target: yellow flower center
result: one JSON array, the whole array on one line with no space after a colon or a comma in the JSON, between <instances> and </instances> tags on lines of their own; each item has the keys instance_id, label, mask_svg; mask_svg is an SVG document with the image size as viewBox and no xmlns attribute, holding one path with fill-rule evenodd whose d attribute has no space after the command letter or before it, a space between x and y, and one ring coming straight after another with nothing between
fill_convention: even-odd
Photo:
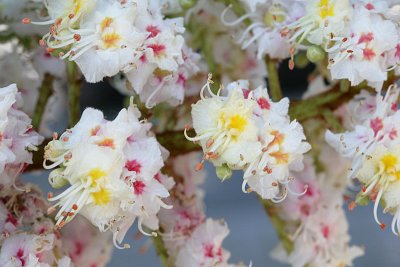
<instances>
[{"instance_id":1,"label":"yellow flower center","mask_svg":"<svg viewBox=\"0 0 400 267\"><path fill-rule=\"evenodd\" d=\"M107 28L110 27L113 22L113 18L109 17L105 17L101 22L100 25L101 31L103 31Z\"/></svg>"},{"instance_id":2,"label":"yellow flower center","mask_svg":"<svg viewBox=\"0 0 400 267\"><path fill-rule=\"evenodd\" d=\"M319 3L319 14L322 20L323 19L327 19L325 18L330 17L334 16L334 7L333 3L332 5L329 4L329 0L320 0Z\"/></svg>"},{"instance_id":3,"label":"yellow flower center","mask_svg":"<svg viewBox=\"0 0 400 267\"><path fill-rule=\"evenodd\" d=\"M74 9L73 10L73 14L76 14L81 10L82 6L82 0L74 0L72 6L73 4Z\"/></svg>"},{"instance_id":4,"label":"yellow flower center","mask_svg":"<svg viewBox=\"0 0 400 267\"><path fill-rule=\"evenodd\" d=\"M395 155L391 154L387 154L380 159L382 160L380 160L383 165L384 171L387 172L393 172L397 163L397 157Z\"/></svg>"},{"instance_id":5,"label":"yellow flower center","mask_svg":"<svg viewBox=\"0 0 400 267\"><path fill-rule=\"evenodd\" d=\"M97 205L105 205L109 203L110 199L110 193L104 187L100 187L100 190L91 193L91 195L94 201ZM90 171L88 175L92 180L91 186L92 188L98 185L100 179L104 177L108 174L99 168L95 168Z\"/></svg>"},{"instance_id":6,"label":"yellow flower center","mask_svg":"<svg viewBox=\"0 0 400 267\"><path fill-rule=\"evenodd\" d=\"M102 187L99 191L91 193L91 195L94 201L97 205L105 205L109 203L110 199L110 193L106 189Z\"/></svg>"},{"instance_id":7,"label":"yellow flower center","mask_svg":"<svg viewBox=\"0 0 400 267\"><path fill-rule=\"evenodd\" d=\"M103 46L104 44L105 49L115 48L118 47L118 43L121 39L121 36L115 32L107 32L102 35Z\"/></svg>"},{"instance_id":8,"label":"yellow flower center","mask_svg":"<svg viewBox=\"0 0 400 267\"><path fill-rule=\"evenodd\" d=\"M95 186L100 178L104 177L108 174L99 168L94 168L96 169L93 169L89 172L88 177L91 177L92 181L92 182L91 186Z\"/></svg>"},{"instance_id":9,"label":"yellow flower center","mask_svg":"<svg viewBox=\"0 0 400 267\"><path fill-rule=\"evenodd\" d=\"M239 133L243 132L245 130L247 123L247 119L242 116L238 114L235 114L229 118L228 129L233 129L237 131Z\"/></svg>"}]
</instances>

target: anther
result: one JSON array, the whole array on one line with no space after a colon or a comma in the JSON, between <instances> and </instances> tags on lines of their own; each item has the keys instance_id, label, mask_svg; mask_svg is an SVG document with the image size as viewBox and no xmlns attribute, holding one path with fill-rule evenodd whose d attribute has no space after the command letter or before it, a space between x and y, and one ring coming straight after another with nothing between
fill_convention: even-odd
<instances>
[{"instance_id":1,"label":"anther","mask_svg":"<svg viewBox=\"0 0 400 267\"><path fill-rule=\"evenodd\" d=\"M31 23L31 19L29 18L23 18L22 21L23 24L30 24Z\"/></svg>"},{"instance_id":2,"label":"anther","mask_svg":"<svg viewBox=\"0 0 400 267\"><path fill-rule=\"evenodd\" d=\"M77 34L74 34L73 39L74 37L75 41L80 41L81 39L81 35Z\"/></svg>"}]
</instances>

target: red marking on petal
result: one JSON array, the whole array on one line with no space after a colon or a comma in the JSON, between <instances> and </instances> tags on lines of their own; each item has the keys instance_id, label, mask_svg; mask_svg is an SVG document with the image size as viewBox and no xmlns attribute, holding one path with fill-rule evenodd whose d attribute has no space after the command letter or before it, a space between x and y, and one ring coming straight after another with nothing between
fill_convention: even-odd
<instances>
[{"instance_id":1,"label":"red marking on petal","mask_svg":"<svg viewBox=\"0 0 400 267\"><path fill-rule=\"evenodd\" d=\"M128 160L125 165L125 168L129 170L127 171L133 171L137 173L140 173L142 165L141 167L141 165L138 161L134 160Z\"/></svg>"},{"instance_id":2,"label":"red marking on petal","mask_svg":"<svg viewBox=\"0 0 400 267\"><path fill-rule=\"evenodd\" d=\"M264 97L262 97L258 99L257 102L261 109L269 110L270 108L270 104L268 100Z\"/></svg>"},{"instance_id":3,"label":"red marking on petal","mask_svg":"<svg viewBox=\"0 0 400 267\"><path fill-rule=\"evenodd\" d=\"M140 195L144 192L144 188L146 187L145 183L141 181L135 181L134 183L133 181L134 192L136 195Z\"/></svg>"}]
</instances>

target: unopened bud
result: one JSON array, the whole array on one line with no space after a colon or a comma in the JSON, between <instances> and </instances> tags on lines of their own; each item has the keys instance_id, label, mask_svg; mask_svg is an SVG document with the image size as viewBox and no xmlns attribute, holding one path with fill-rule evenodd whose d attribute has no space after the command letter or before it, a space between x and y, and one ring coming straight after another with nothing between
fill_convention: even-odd
<instances>
[{"instance_id":1,"label":"unopened bud","mask_svg":"<svg viewBox=\"0 0 400 267\"><path fill-rule=\"evenodd\" d=\"M231 178L232 174L232 170L225 164L224 164L221 166L216 167L216 174L218 178L222 181L226 180L227 179Z\"/></svg>"},{"instance_id":2,"label":"unopened bud","mask_svg":"<svg viewBox=\"0 0 400 267\"><path fill-rule=\"evenodd\" d=\"M313 46L308 47L306 55L309 61L313 63L316 63L322 61L325 57L326 52L319 46L317 46L313 45Z\"/></svg>"},{"instance_id":3,"label":"unopened bud","mask_svg":"<svg viewBox=\"0 0 400 267\"><path fill-rule=\"evenodd\" d=\"M63 169L59 168L57 169L56 169L51 172L50 172L48 180L52 187L56 189L62 188L64 186L68 184L68 181L64 178L63 173Z\"/></svg>"}]
</instances>

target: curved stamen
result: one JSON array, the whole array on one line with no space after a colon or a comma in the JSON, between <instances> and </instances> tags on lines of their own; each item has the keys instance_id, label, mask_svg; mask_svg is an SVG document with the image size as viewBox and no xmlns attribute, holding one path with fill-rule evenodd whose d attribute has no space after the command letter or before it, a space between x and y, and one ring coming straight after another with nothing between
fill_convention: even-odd
<instances>
[{"instance_id":1,"label":"curved stamen","mask_svg":"<svg viewBox=\"0 0 400 267\"><path fill-rule=\"evenodd\" d=\"M253 37L243 44L241 48L244 49L246 49L254 42L268 31L269 30L265 29L263 30L257 34L253 36Z\"/></svg>"},{"instance_id":2,"label":"curved stamen","mask_svg":"<svg viewBox=\"0 0 400 267\"><path fill-rule=\"evenodd\" d=\"M246 188L248 182L245 178L242 183L242 192L244 193L248 193L248 192Z\"/></svg>"},{"instance_id":3,"label":"curved stamen","mask_svg":"<svg viewBox=\"0 0 400 267\"><path fill-rule=\"evenodd\" d=\"M191 137L187 135L187 130L186 127L184 130L184 134L185 138L189 140L190 141L195 142L203 139L208 138L214 135L214 133L212 132L207 132L201 135L196 135L195 137Z\"/></svg>"},{"instance_id":4,"label":"curved stamen","mask_svg":"<svg viewBox=\"0 0 400 267\"><path fill-rule=\"evenodd\" d=\"M288 184L287 187L287 191L288 189L289 193L297 197L303 196L305 193L306 195L306 193L308 189L308 185L306 183L304 186L304 190L301 192L296 192L291 189L289 185L291 184Z\"/></svg>"},{"instance_id":5,"label":"curved stamen","mask_svg":"<svg viewBox=\"0 0 400 267\"><path fill-rule=\"evenodd\" d=\"M126 243L124 244L122 245L124 246L120 246L117 240L117 237L119 233L119 230L116 230L113 234L113 242L114 246L118 249L126 249L130 248L130 245Z\"/></svg>"},{"instance_id":6,"label":"curved stamen","mask_svg":"<svg viewBox=\"0 0 400 267\"><path fill-rule=\"evenodd\" d=\"M225 18L227 11L232 8L232 5L230 5L224 9L220 16L221 21L224 25L229 26L235 26L239 24L245 20L250 18L254 18L257 16L254 14L250 13L242 16L235 20L231 22L226 21Z\"/></svg>"},{"instance_id":7,"label":"curved stamen","mask_svg":"<svg viewBox=\"0 0 400 267\"><path fill-rule=\"evenodd\" d=\"M70 187L60 194L55 197L49 198L48 197L48 201L52 202L60 199L67 195L71 194L72 195L76 193L76 192L80 190L85 186L82 184L75 183L75 184L70 186Z\"/></svg>"},{"instance_id":8,"label":"curved stamen","mask_svg":"<svg viewBox=\"0 0 400 267\"><path fill-rule=\"evenodd\" d=\"M150 95L147 99L145 103L146 108L149 109L153 108L155 104L150 105L150 102L155 95L161 90L165 83L166 79L166 77L164 77L161 81L159 85L156 88Z\"/></svg>"},{"instance_id":9,"label":"curved stamen","mask_svg":"<svg viewBox=\"0 0 400 267\"><path fill-rule=\"evenodd\" d=\"M399 229L400 231L399 225L400 227L399 215L400 217L400 209L398 209L392 220L391 227L391 229L394 234L399 236L400 232Z\"/></svg>"},{"instance_id":10,"label":"curved stamen","mask_svg":"<svg viewBox=\"0 0 400 267\"><path fill-rule=\"evenodd\" d=\"M173 207L173 205L169 205L163 202L160 198L156 198L156 200L160 205L162 208L167 209L172 209Z\"/></svg>"},{"instance_id":11,"label":"curved stamen","mask_svg":"<svg viewBox=\"0 0 400 267\"><path fill-rule=\"evenodd\" d=\"M287 195L287 190L285 187L284 192L284 193L280 198L278 197L271 198L271 201L275 203L276 204L280 203L286 199Z\"/></svg>"},{"instance_id":12,"label":"curved stamen","mask_svg":"<svg viewBox=\"0 0 400 267\"><path fill-rule=\"evenodd\" d=\"M146 236L152 236L156 237L157 235L157 233L153 231L154 232L149 233L145 232L142 226L143 222L143 218L141 217L139 217L138 224L138 228L141 233Z\"/></svg>"},{"instance_id":13,"label":"curved stamen","mask_svg":"<svg viewBox=\"0 0 400 267\"><path fill-rule=\"evenodd\" d=\"M259 22L255 22L257 23L254 23L247 27L244 31L241 36L238 40L235 41L240 44L241 43L242 43L250 32L251 31L255 28L257 27L261 27L265 25L264 24Z\"/></svg>"},{"instance_id":14,"label":"curved stamen","mask_svg":"<svg viewBox=\"0 0 400 267\"><path fill-rule=\"evenodd\" d=\"M378 224L382 227L385 225L381 223L378 218L377 212L379 204L380 201L383 193L383 189L381 188L379 191L374 204L373 215L374 213L374 218L377 223Z\"/></svg>"}]
</instances>

